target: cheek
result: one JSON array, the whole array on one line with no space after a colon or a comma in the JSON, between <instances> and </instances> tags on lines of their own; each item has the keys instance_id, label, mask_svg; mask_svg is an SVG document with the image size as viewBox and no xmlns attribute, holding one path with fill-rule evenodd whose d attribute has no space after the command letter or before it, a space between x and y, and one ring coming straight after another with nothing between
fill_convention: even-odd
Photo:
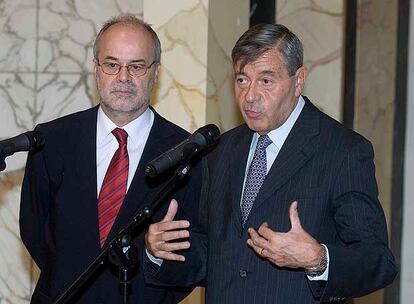
<instances>
[{"instance_id":1,"label":"cheek","mask_svg":"<svg viewBox=\"0 0 414 304\"><path fill-rule=\"evenodd\" d=\"M145 78L143 77L134 79L133 82L136 87L145 89L146 88L152 87L156 80L154 75L150 74L152 75L144 75L146 76Z\"/></svg>"},{"instance_id":2,"label":"cheek","mask_svg":"<svg viewBox=\"0 0 414 304\"><path fill-rule=\"evenodd\" d=\"M240 105L242 103L243 91L242 89L238 88L238 86L235 86L234 89L234 94L236 102L236 103Z\"/></svg>"},{"instance_id":3,"label":"cheek","mask_svg":"<svg viewBox=\"0 0 414 304\"><path fill-rule=\"evenodd\" d=\"M264 101L265 115L269 120L273 120L278 116L280 111L283 106L284 101L282 91L281 93L280 90L276 92L274 91L268 91L264 93Z\"/></svg>"},{"instance_id":4,"label":"cheek","mask_svg":"<svg viewBox=\"0 0 414 304\"><path fill-rule=\"evenodd\" d=\"M104 90L108 88L110 84L110 81L104 77L103 77L99 75L96 76L97 87L102 90Z\"/></svg>"},{"instance_id":5,"label":"cheek","mask_svg":"<svg viewBox=\"0 0 414 304\"><path fill-rule=\"evenodd\" d=\"M285 85L278 85L268 90L264 90L263 93L264 98L269 106L278 108L290 94L290 88Z\"/></svg>"}]
</instances>

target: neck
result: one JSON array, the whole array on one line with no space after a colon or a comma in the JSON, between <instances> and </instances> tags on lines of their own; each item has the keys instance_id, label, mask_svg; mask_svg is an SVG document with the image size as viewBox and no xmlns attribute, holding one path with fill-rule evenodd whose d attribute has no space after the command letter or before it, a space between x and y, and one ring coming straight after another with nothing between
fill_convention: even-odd
<instances>
[{"instance_id":1,"label":"neck","mask_svg":"<svg viewBox=\"0 0 414 304\"><path fill-rule=\"evenodd\" d=\"M101 107L103 111L107 116L116 126L121 127L125 126L126 125L132 121L136 119L145 112L148 107L144 107L135 112L128 112L114 111L107 109L101 102Z\"/></svg>"}]
</instances>

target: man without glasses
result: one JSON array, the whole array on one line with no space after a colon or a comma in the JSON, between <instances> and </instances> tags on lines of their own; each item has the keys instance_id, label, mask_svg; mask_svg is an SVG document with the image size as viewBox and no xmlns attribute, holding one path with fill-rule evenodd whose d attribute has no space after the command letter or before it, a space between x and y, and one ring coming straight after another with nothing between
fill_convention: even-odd
<instances>
[{"instance_id":1,"label":"man without glasses","mask_svg":"<svg viewBox=\"0 0 414 304\"><path fill-rule=\"evenodd\" d=\"M302 93L307 74L303 61L302 44L296 36L283 25L263 24L252 27L239 38L232 52L235 81L234 88L236 100L246 123L224 134L218 147L208 157L208 179L204 179L200 211L204 216L200 225L184 220L174 220L176 202L172 201L163 221L151 225L146 236L146 246L151 263L147 258L145 273L147 282L168 286L188 286L196 283L206 286L206 303L293 303L343 302L345 298L359 297L384 287L392 282L396 274L396 265L388 244L385 219L378 197L371 144L360 135L346 128L317 109Z\"/></svg>"}]
</instances>

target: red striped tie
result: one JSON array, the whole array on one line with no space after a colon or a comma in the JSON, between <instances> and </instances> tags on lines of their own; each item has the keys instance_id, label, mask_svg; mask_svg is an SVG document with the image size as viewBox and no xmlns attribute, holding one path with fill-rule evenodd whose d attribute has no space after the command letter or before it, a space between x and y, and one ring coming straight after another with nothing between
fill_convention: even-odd
<instances>
[{"instance_id":1,"label":"red striped tie","mask_svg":"<svg viewBox=\"0 0 414 304\"><path fill-rule=\"evenodd\" d=\"M119 146L112 158L103 181L103 183L99 194L98 201L99 230L100 234L100 245L103 247L108 234L111 229L125 196L127 188L129 161L127 147L127 138L128 134L124 129L117 128L112 131L112 133L116 138L119 143Z\"/></svg>"}]
</instances>

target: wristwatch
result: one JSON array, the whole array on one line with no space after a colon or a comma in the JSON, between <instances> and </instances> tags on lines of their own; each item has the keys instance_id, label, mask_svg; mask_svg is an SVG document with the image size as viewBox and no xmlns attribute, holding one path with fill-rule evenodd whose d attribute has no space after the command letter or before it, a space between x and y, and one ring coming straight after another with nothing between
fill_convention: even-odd
<instances>
[{"instance_id":1,"label":"wristwatch","mask_svg":"<svg viewBox=\"0 0 414 304\"><path fill-rule=\"evenodd\" d=\"M306 268L305 270L305 274L312 277L316 277L322 275L325 271L327 267L327 252L325 246L321 245L323 246L323 254L321 259L318 265L314 267Z\"/></svg>"}]
</instances>

